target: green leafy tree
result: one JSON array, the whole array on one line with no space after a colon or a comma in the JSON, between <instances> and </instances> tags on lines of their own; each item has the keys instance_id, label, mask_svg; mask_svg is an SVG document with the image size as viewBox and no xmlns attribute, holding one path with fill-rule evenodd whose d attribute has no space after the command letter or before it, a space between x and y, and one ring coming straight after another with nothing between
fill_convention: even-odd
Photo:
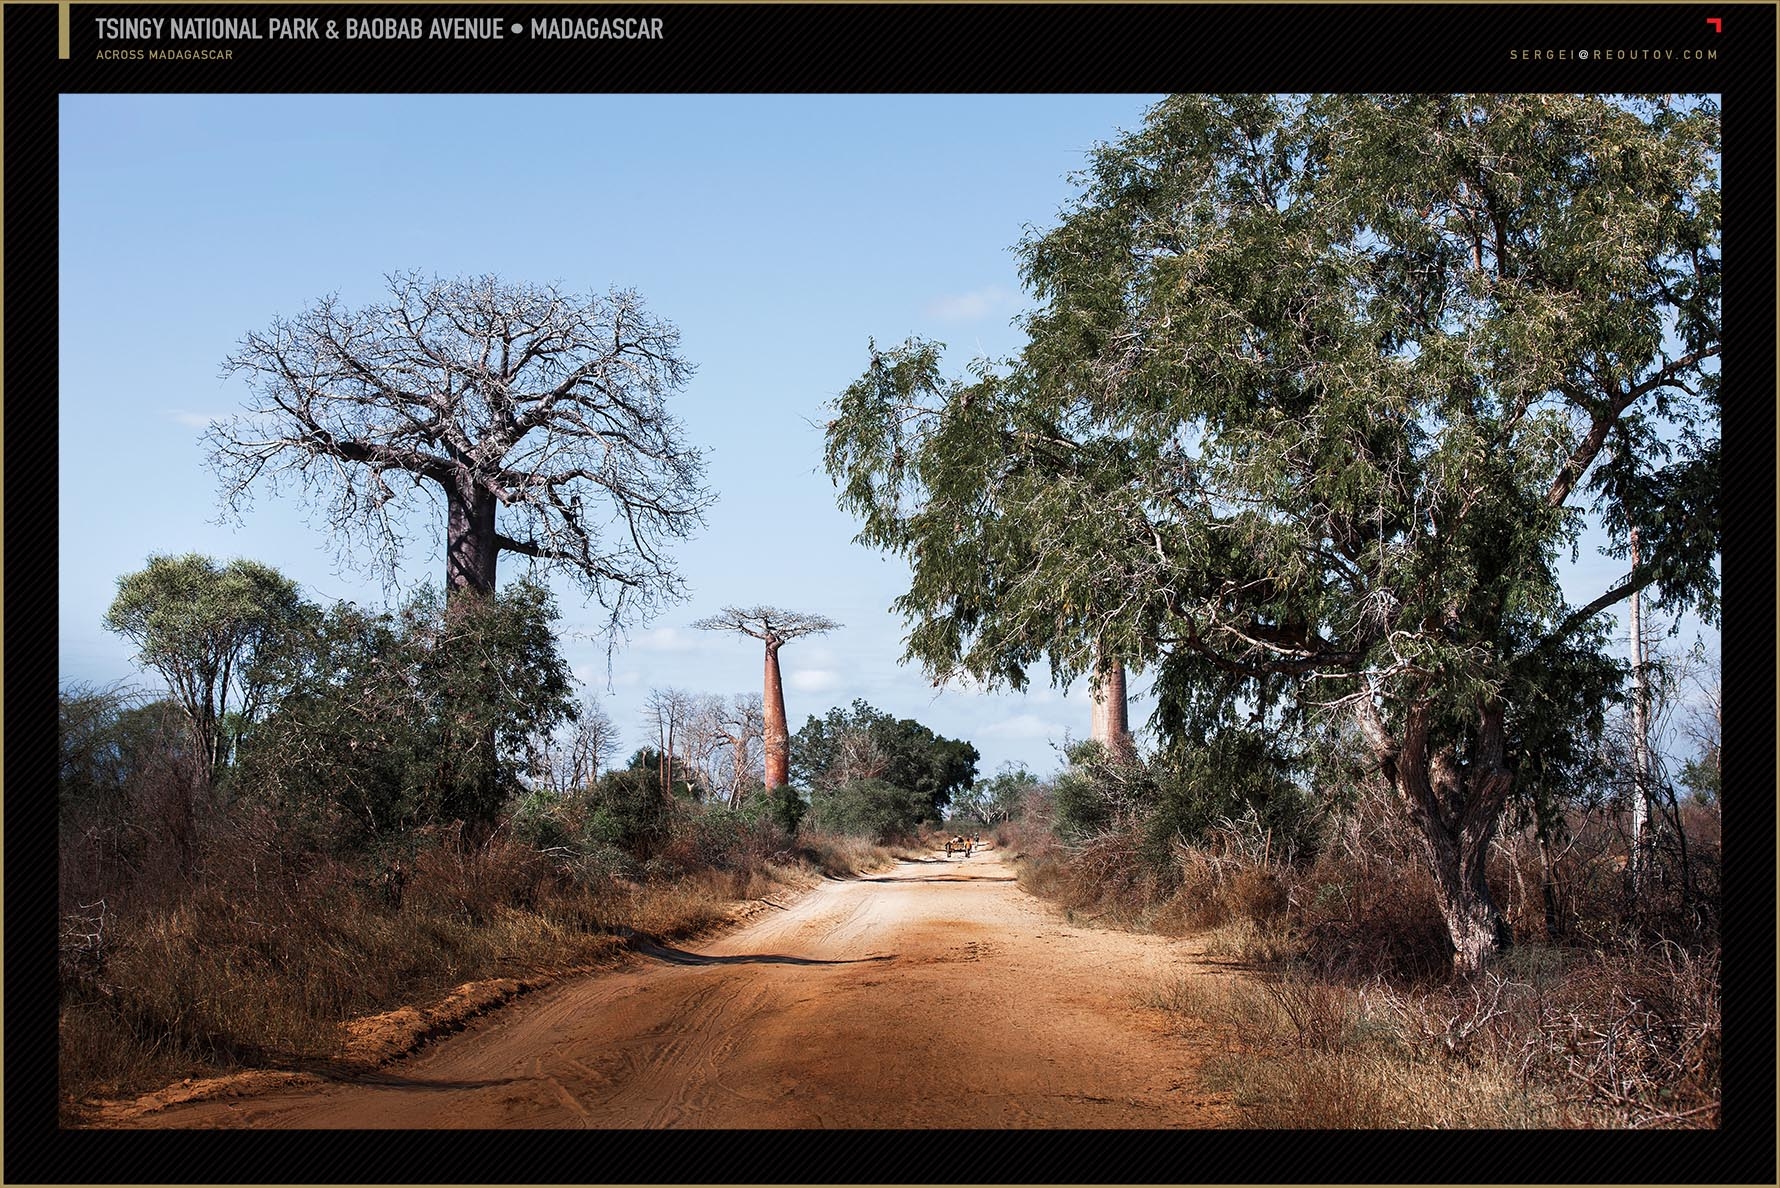
<instances>
[{"instance_id":1,"label":"green leafy tree","mask_svg":"<svg viewBox=\"0 0 1780 1188\"><path fill-rule=\"evenodd\" d=\"M919 792L881 779L854 779L835 785L817 788L812 792L808 820L818 830L866 837L881 843L909 835L922 821L932 815L932 803Z\"/></svg>"},{"instance_id":2,"label":"green leafy tree","mask_svg":"<svg viewBox=\"0 0 1780 1188\"><path fill-rule=\"evenodd\" d=\"M648 857L667 837L672 827L676 802L663 796L660 773L667 768L660 752L646 747L633 754L626 767L604 773L588 797L586 835L592 842L619 847L638 857ZM672 762L673 786L689 799L694 791L680 762Z\"/></svg>"},{"instance_id":3,"label":"green leafy tree","mask_svg":"<svg viewBox=\"0 0 1780 1188\"><path fill-rule=\"evenodd\" d=\"M208 557L194 553L181 556L152 556L144 569L119 578L117 594L104 620L107 628L128 638L138 649L138 660L159 672L190 720L195 745L204 759L204 774L211 783L229 760L237 737L265 711L274 688L268 661L301 618L303 605L296 584L263 564L241 558L220 566Z\"/></svg>"},{"instance_id":4,"label":"green leafy tree","mask_svg":"<svg viewBox=\"0 0 1780 1188\"><path fill-rule=\"evenodd\" d=\"M795 785L785 784L770 790L758 785L743 799L737 811L747 820L767 820L788 836L795 836L809 809L809 801Z\"/></svg>"},{"instance_id":5,"label":"green leafy tree","mask_svg":"<svg viewBox=\"0 0 1780 1188\"><path fill-rule=\"evenodd\" d=\"M1545 699L1568 702L1575 673L1599 696L1600 613L1643 589L1663 605L1716 617L1720 342L1719 119L1710 100L1511 95L1173 97L1151 110L1141 128L1095 150L1061 222L1020 245L1023 274L1037 301L1020 358L949 381L930 342L874 353L869 371L836 399L825 465L863 525L860 539L906 556L914 576L897 605L911 623L907 654L941 679L963 672L1020 687L1040 659L1064 682L1088 670L1097 648L1157 674L1159 733L1182 732L1184 707L1247 705L1301 729L1349 717L1432 871L1459 972L1475 970L1509 935L1484 879L1485 861L1524 757L1514 747ZM1594 515L1620 557L1638 528L1641 563L1578 606L1567 602L1557 572Z\"/></svg>"},{"instance_id":6,"label":"green leafy tree","mask_svg":"<svg viewBox=\"0 0 1780 1188\"><path fill-rule=\"evenodd\" d=\"M424 590L395 612L369 613L344 603L315 618L303 646L288 653L286 678L290 691L253 737L243 756L243 785L281 806L288 822L305 824L346 845L366 844L423 825L459 821L476 828L493 822L504 804L521 792L530 740L575 716L571 675L550 630L558 612L546 587L519 581L490 600L448 599Z\"/></svg>"},{"instance_id":7,"label":"green leafy tree","mask_svg":"<svg viewBox=\"0 0 1780 1188\"><path fill-rule=\"evenodd\" d=\"M1021 816L1030 800L1044 791L1044 784L1038 777L1022 766L1005 763L1001 770L982 787L986 794L987 824L1012 820Z\"/></svg>"},{"instance_id":8,"label":"green leafy tree","mask_svg":"<svg viewBox=\"0 0 1780 1188\"><path fill-rule=\"evenodd\" d=\"M791 767L799 785L813 789L832 789L853 781L875 779L915 792L928 806L926 814L938 819L954 794L973 785L979 754L971 743L938 736L929 728L911 719L897 719L856 698L850 710L835 707L822 720L811 716L791 741Z\"/></svg>"}]
</instances>

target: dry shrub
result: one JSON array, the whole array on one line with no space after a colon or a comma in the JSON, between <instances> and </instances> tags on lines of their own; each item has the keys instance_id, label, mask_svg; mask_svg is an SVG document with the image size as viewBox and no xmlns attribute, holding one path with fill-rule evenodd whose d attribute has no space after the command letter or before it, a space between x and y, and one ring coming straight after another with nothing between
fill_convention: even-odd
<instances>
[{"instance_id":1,"label":"dry shrub","mask_svg":"<svg viewBox=\"0 0 1780 1188\"><path fill-rule=\"evenodd\" d=\"M760 897L810 878L789 853L766 860L746 845L729 849L739 860L647 882L622 876L596 853L547 855L502 838L465 849L454 839L436 840L407 855L340 860L313 853L285 854L267 840L241 832L199 860L194 881L118 902L74 898L63 924L60 1073L64 1100L141 1091L181 1077L248 1067L298 1067L338 1056L341 1021L407 1004L430 1002L466 981L580 968L610 956L618 933L637 932L665 939L686 938L730 919L735 900ZM839 874L890 861L879 847L837 849L830 862Z\"/></svg>"},{"instance_id":2,"label":"dry shrub","mask_svg":"<svg viewBox=\"0 0 1780 1188\"><path fill-rule=\"evenodd\" d=\"M554 869L548 858L527 846L499 840L466 849L448 845L423 850L414 855L402 897L429 911L459 916L475 925L489 922L500 908L530 908L537 905L545 883L553 877Z\"/></svg>"},{"instance_id":3,"label":"dry shrub","mask_svg":"<svg viewBox=\"0 0 1780 1188\"><path fill-rule=\"evenodd\" d=\"M1040 852L1023 855L1016 868L1016 882L1021 889L1036 897L1060 903L1064 902L1067 893L1072 892L1077 887L1067 856L1054 848Z\"/></svg>"},{"instance_id":4,"label":"dry shrub","mask_svg":"<svg viewBox=\"0 0 1780 1188\"><path fill-rule=\"evenodd\" d=\"M1605 1113L1617 1119L1614 1124L1640 1127L1717 1126L1722 1100L1721 1067L1722 1040L1719 953L1715 948L1697 954L1668 942L1610 953L1577 965L1549 989L1529 999L1534 1024L1521 1043L1529 1072L1557 1086L1559 1104L1588 1118Z\"/></svg>"},{"instance_id":5,"label":"dry shrub","mask_svg":"<svg viewBox=\"0 0 1780 1188\"><path fill-rule=\"evenodd\" d=\"M1157 865L1142 834L1135 830L1106 831L1067 848L1047 843L1015 854L1018 884L1030 894L1052 901L1073 915L1078 912L1092 922L1171 933L1185 932L1199 923L1189 888L1184 887L1179 873L1171 864Z\"/></svg>"},{"instance_id":6,"label":"dry shrub","mask_svg":"<svg viewBox=\"0 0 1780 1188\"><path fill-rule=\"evenodd\" d=\"M1439 912L1431 878L1422 867L1325 855L1292 892L1308 959L1320 968L1357 978L1384 977L1417 980L1441 977L1450 967L1451 942Z\"/></svg>"},{"instance_id":7,"label":"dry shrub","mask_svg":"<svg viewBox=\"0 0 1780 1188\"><path fill-rule=\"evenodd\" d=\"M788 850L788 837L768 820L749 822L734 812L685 813L675 819L669 837L659 850L658 857L679 870L690 871L711 869L745 871L756 869Z\"/></svg>"},{"instance_id":8,"label":"dry shrub","mask_svg":"<svg viewBox=\"0 0 1780 1188\"><path fill-rule=\"evenodd\" d=\"M1270 965L1301 958L1306 954L1302 936L1284 920L1277 918L1259 923L1247 917L1236 917L1204 934L1203 947L1207 956L1260 965Z\"/></svg>"},{"instance_id":9,"label":"dry shrub","mask_svg":"<svg viewBox=\"0 0 1780 1188\"><path fill-rule=\"evenodd\" d=\"M1289 974L1261 982L1262 988L1276 1003L1297 1047L1324 1052L1336 1051L1342 1047L1349 1031L1359 1016L1354 995L1341 987L1303 974Z\"/></svg>"},{"instance_id":10,"label":"dry shrub","mask_svg":"<svg viewBox=\"0 0 1780 1188\"><path fill-rule=\"evenodd\" d=\"M822 874L836 879L867 872L886 869L896 861L896 850L859 837L815 831L799 831L797 852Z\"/></svg>"},{"instance_id":11,"label":"dry shrub","mask_svg":"<svg viewBox=\"0 0 1780 1188\"><path fill-rule=\"evenodd\" d=\"M1137 830L1119 830L1096 835L1076 847L1071 866L1069 905L1115 925L1147 927L1161 906L1175 890L1178 883L1171 870L1157 867L1148 854L1146 839Z\"/></svg>"},{"instance_id":12,"label":"dry shrub","mask_svg":"<svg viewBox=\"0 0 1780 1188\"><path fill-rule=\"evenodd\" d=\"M1246 1127L1303 1129L1513 1127L1549 1124L1506 1065L1469 1066L1418 1055L1403 1039L1401 1023L1377 990L1330 983L1298 973L1277 980L1178 974L1151 992L1149 1005L1183 1016L1183 1028L1201 1032L1209 1026L1225 1040L1227 1052L1206 1062L1203 1072L1208 1088L1229 1092Z\"/></svg>"}]
</instances>

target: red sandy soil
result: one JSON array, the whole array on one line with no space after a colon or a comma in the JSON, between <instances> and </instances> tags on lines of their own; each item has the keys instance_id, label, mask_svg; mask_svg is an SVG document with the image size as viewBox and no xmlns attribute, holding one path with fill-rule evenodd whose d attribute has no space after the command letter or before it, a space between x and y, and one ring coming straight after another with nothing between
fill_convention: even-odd
<instances>
[{"instance_id":1,"label":"red sandy soil","mask_svg":"<svg viewBox=\"0 0 1780 1188\"><path fill-rule=\"evenodd\" d=\"M1198 1063L1219 1048L1215 1037L1188 1035L1141 1000L1154 985L1177 973L1205 972L1192 942L1076 926L1015 886L1013 869L990 852L949 859L937 854L864 878L825 882L787 908L774 904L728 935L683 947L643 944L622 969L571 978L529 993L519 981L479 983L426 1011L410 1008L352 1024L355 1051L375 1057L357 1070L325 1074L264 1072L181 1086L102 1109L89 1124L136 1127L476 1127L743 1127L1203 1128L1233 1125L1229 1103L1199 1085ZM400 1057L416 1036L473 1014L469 1027Z\"/></svg>"}]
</instances>

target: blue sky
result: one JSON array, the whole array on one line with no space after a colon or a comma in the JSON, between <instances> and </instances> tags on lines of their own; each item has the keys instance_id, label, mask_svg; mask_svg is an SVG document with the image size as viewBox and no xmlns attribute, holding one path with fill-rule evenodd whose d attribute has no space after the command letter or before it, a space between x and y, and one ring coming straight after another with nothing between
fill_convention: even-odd
<instances>
[{"instance_id":1,"label":"blue sky","mask_svg":"<svg viewBox=\"0 0 1780 1188\"><path fill-rule=\"evenodd\" d=\"M610 689L599 612L558 580L568 659L624 732L627 751L645 739L638 708L651 686L727 694L759 690L762 658L754 641L691 631L687 624L728 604L773 604L830 615L846 627L784 650L787 710L792 726L856 697L977 745L985 775L1009 761L1052 771L1056 742L1088 733L1087 689L1035 687L1024 696L936 689L916 670L898 665L904 626L886 607L906 587L906 567L858 545L820 467L822 405L866 368L868 339L888 345L915 333L948 343L948 371L1019 348L1010 321L1023 305L1012 247L1027 226L1047 226L1074 191L1067 179L1094 143L1136 126L1153 96L445 96L63 96L60 113L60 670L63 681L156 683L134 669L129 644L99 626L118 579L155 553L192 551L265 560L301 583L314 600L388 601L366 564L342 566L320 523L293 502L259 501L240 525L219 523L216 484L197 441L204 423L237 408L245 389L218 374L240 336L335 292L354 308L380 296L384 273L492 274L584 292L636 288L652 312L675 323L697 372L678 406L689 440L706 448L708 484L719 496L704 529L675 550L693 597L635 632L612 658ZM401 566L405 585L442 579L436 537L426 535ZM1584 557L1571 598L1592 598L1624 564ZM1151 707L1142 695L1132 704L1135 725Z\"/></svg>"}]
</instances>

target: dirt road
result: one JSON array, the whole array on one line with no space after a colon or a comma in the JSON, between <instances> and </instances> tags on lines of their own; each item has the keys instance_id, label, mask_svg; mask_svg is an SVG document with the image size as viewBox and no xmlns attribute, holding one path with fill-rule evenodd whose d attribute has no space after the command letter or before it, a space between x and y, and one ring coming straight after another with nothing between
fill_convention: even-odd
<instances>
[{"instance_id":1,"label":"dirt road","mask_svg":"<svg viewBox=\"0 0 1780 1188\"><path fill-rule=\"evenodd\" d=\"M467 1030L373 1073L319 1085L181 1105L141 1116L132 1125L176 1127L1137 1127L1213 1127L1231 1124L1226 1104L1200 1087L1195 1071L1202 1052L1138 1002L1145 989L1192 958L1185 942L1071 926L1056 910L1017 889L1012 868L988 852L969 857L906 861L880 875L830 883L720 939L683 948L650 948L623 970L563 982L483 1018Z\"/></svg>"}]
</instances>

